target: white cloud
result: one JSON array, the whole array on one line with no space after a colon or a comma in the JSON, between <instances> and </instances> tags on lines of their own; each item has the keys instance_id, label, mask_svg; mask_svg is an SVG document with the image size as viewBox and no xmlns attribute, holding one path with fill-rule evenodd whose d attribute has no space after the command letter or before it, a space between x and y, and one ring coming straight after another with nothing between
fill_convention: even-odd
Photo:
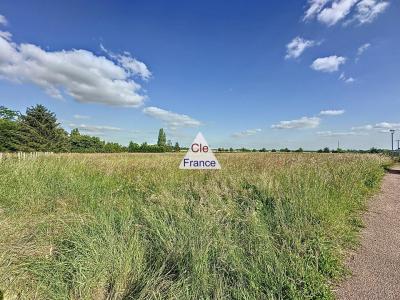
<instances>
[{"instance_id":1,"label":"white cloud","mask_svg":"<svg viewBox=\"0 0 400 300\"><path fill-rule=\"evenodd\" d=\"M260 129L249 129L239 132L233 134L232 136L238 138L250 136L251 136L255 135L263 130Z\"/></svg>"},{"instance_id":2,"label":"white cloud","mask_svg":"<svg viewBox=\"0 0 400 300\"><path fill-rule=\"evenodd\" d=\"M317 132L318 135L326 137L332 137L347 136L364 135L365 135L365 133L352 131L337 132L329 131L320 131L322 132Z\"/></svg>"},{"instance_id":3,"label":"white cloud","mask_svg":"<svg viewBox=\"0 0 400 300\"><path fill-rule=\"evenodd\" d=\"M362 55L371 45L370 43L366 43L364 44L358 48L357 53L358 56Z\"/></svg>"},{"instance_id":4,"label":"white cloud","mask_svg":"<svg viewBox=\"0 0 400 300\"><path fill-rule=\"evenodd\" d=\"M355 82L355 79L352 77L347 77L344 72L339 76L339 80L341 80L345 82L346 83L351 83Z\"/></svg>"},{"instance_id":5,"label":"white cloud","mask_svg":"<svg viewBox=\"0 0 400 300\"><path fill-rule=\"evenodd\" d=\"M382 123L378 123L374 125L374 128L379 129L384 129L388 130L393 129L400 129L400 123L380 122Z\"/></svg>"},{"instance_id":6,"label":"white cloud","mask_svg":"<svg viewBox=\"0 0 400 300\"><path fill-rule=\"evenodd\" d=\"M300 37L295 37L291 42L286 45L287 51L287 55L286 53L285 59L296 58L298 58L306 49L316 45L317 44L315 41L309 40L304 39Z\"/></svg>"},{"instance_id":7,"label":"white cloud","mask_svg":"<svg viewBox=\"0 0 400 300\"><path fill-rule=\"evenodd\" d=\"M122 131L122 129L117 127L110 126L104 125L94 125L78 124L70 123L67 125L71 128L77 128L81 131L93 133L96 132L94 133L110 132L108 131L115 132Z\"/></svg>"},{"instance_id":8,"label":"white cloud","mask_svg":"<svg viewBox=\"0 0 400 300\"><path fill-rule=\"evenodd\" d=\"M361 0L357 5L356 12L353 19L358 21L359 23L360 24L371 23L378 15L382 13L388 8L389 4L390 3L386 1L374 0Z\"/></svg>"},{"instance_id":9,"label":"white cloud","mask_svg":"<svg viewBox=\"0 0 400 300\"><path fill-rule=\"evenodd\" d=\"M334 56L325 57L321 58L318 58L312 63L311 68L317 71L328 72L334 72L339 70L340 65L345 63L347 58L343 57L334 55Z\"/></svg>"},{"instance_id":10,"label":"white cloud","mask_svg":"<svg viewBox=\"0 0 400 300\"><path fill-rule=\"evenodd\" d=\"M334 116L341 115L345 113L345 110L322 110L324 111L320 111L320 115Z\"/></svg>"},{"instance_id":11,"label":"white cloud","mask_svg":"<svg viewBox=\"0 0 400 300\"><path fill-rule=\"evenodd\" d=\"M101 44L100 45L101 49L111 58L117 61L117 63L132 75L137 75L141 77L142 79L147 80L151 77L152 74L145 64L133 58L129 52L124 52L124 54L116 54L112 52L107 49Z\"/></svg>"},{"instance_id":12,"label":"white cloud","mask_svg":"<svg viewBox=\"0 0 400 300\"><path fill-rule=\"evenodd\" d=\"M8 41L10 41L12 37L12 34L10 32L6 31L0 31L0 37Z\"/></svg>"},{"instance_id":13,"label":"white cloud","mask_svg":"<svg viewBox=\"0 0 400 300\"><path fill-rule=\"evenodd\" d=\"M160 120L166 124L169 128L170 129L175 129L179 127L197 127L203 124L199 121L194 119L187 115L174 113L174 112L169 111L156 107L147 107L143 109L144 113L149 116Z\"/></svg>"},{"instance_id":14,"label":"white cloud","mask_svg":"<svg viewBox=\"0 0 400 300\"><path fill-rule=\"evenodd\" d=\"M271 128L278 129L289 129L310 128L315 128L319 126L321 120L317 117L302 117L302 118L294 120L286 121L280 121L279 124L275 124L271 126Z\"/></svg>"},{"instance_id":15,"label":"white cloud","mask_svg":"<svg viewBox=\"0 0 400 300\"><path fill-rule=\"evenodd\" d=\"M333 2L331 7L327 7L322 10L318 15L318 17L317 17L320 22L324 23L329 26L335 25L338 22L346 17L350 12L352 7L356 4L358 0L337 0Z\"/></svg>"},{"instance_id":16,"label":"white cloud","mask_svg":"<svg viewBox=\"0 0 400 300\"><path fill-rule=\"evenodd\" d=\"M352 130L365 130L363 131L377 130L383 132L387 132L391 129L400 130L400 123L382 122L371 125L371 124L360 126L352 127Z\"/></svg>"},{"instance_id":17,"label":"white cloud","mask_svg":"<svg viewBox=\"0 0 400 300\"><path fill-rule=\"evenodd\" d=\"M62 98L65 92L79 102L90 103L98 103L117 106L136 107L142 105L146 97L141 92L141 86L132 79L132 75L139 75L145 78L146 76L144 71L133 72L134 67L128 67L129 61L125 65L121 65L117 62L102 56L96 56L92 52L84 50L78 50L46 51L33 44L17 44L11 41L11 36L3 33L0 37L0 78L6 79L17 82L28 82L36 84L52 97L57 98Z\"/></svg>"},{"instance_id":18,"label":"white cloud","mask_svg":"<svg viewBox=\"0 0 400 300\"><path fill-rule=\"evenodd\" d=\"M75 114L73 117L75 118L73 119L90 119L90 116L84 115Z\"/></svg>"},{"instance_id":19,"label":"white cloud","mask_svg":"<svg viewBox=\"0 0 400 300\"><path fill-rule=\"evenodd\" d=\"M0 25L2 25L6 26L8 23L7 19L5 18L6 17L0 14Z\"/></svg>"},{"instance_id":20,"label":"white cloud","mask_svg":"<svg viewBox=\"0 0 400 300\"><path fill-rule=\"evenodd\" d=\"M313 18L320 13L323 8L330 0L308 0L309 8L307 9L303 18L303 21L305 21Z\"/></svg>"},{"instance_id":21,"label":"white cloud","mask_svg":"<svg viewBox=\"0 0 400 300\"><path fill-rule=\"evenodd\" d=\"M361 130L372 130L373 128L373 126L371 125L362 125L364 126L360 126L352 127L351 130L356 130L354 131Z\"/></svg>"},{"instance_id":22,"label":"white cloud","mask_svg":"<svg viewBox=\"0 0 400 300\"><path fill-rule=\"evenodd\" d=\"M371 23L376 17L387 9L389 5L389 1L379 0L308 0L308 7L303 17L303 21L307 21L315 18L320 22L328 26L332 26L345 19L344 26L356 21L360 24Z\"/></svg>"}]
</instances>

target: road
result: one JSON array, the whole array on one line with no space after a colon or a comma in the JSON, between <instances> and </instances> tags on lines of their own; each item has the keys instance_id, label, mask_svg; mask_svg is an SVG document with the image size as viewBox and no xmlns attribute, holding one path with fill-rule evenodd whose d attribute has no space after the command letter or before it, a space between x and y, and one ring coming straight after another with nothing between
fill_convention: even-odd
<instances>
[{"instance_id":1,"label":"road","mask_svg":"<svg viewBox=\"0 0 400 300\"><path fill-rule=\"evenodd\" d=\"M369 205L368 211L364 217L365 228L361 231L361 245L356 251L350 255L347 264L353 274L350 277L343 281L336 291L337 298L349 300L354 299L400 299L400 167L399 165L390 169L384 178L381 192L373 198Z\"/></svg>"}]
</instances>

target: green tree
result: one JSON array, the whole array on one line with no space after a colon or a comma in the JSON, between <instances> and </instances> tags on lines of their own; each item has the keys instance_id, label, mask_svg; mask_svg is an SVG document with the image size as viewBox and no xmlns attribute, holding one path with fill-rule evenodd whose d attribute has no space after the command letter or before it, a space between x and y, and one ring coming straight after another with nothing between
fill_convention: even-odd
<instances>
[{"instance_id":1,"label":"green tree","mask_svg":"<svg viewBox=\"0 0 400 300\"><path fill-rule=\"evenodd\" d=\"M108 153L118 153L123 152L125 151L124 147L117 143L113 142L107 142L104 147L104 151Z\"/></svg>"},{"instance_id":2,"label":"green tree","mask_svg":"<svg viewBox=\"0 0 400 300\"><path fill-rule=\"evenodd\" d=\"M163 128L162 127L159 131L157 144L159 147L163 147L166 145L167 139L166 141L166 136L165 132Z\"/></svg>"},{"instance_id":3,"label":"green tree","mask_svg":"<svg viewBox=\"0 0 400 300\"><path fill-rule=\"evenodd\" d=\"M87 153L100 152L104 152L105 142L96 137L85 135L80 134L79 130L74 128L71 132L70 137L70 146L71 152Z\"/></svg>"},{"instance_id":4,"label":"green tree","mask_svg":"<svg viewBox=\"0 0 400 300\"><path fill-rule=\"evenodd\" d=\"M139 152L140 150L140 145L136 143L135 143L132 141L131 140L128 146L128 152Z\"/></svg>"},{"instance_id":5,"label":"green tree","mask_svg":"<svg viewBox=\"0 0 400 300\"><path fill-rule=\"evenodd\" d=\"M178 142L176 142L174 147L174 151L177 152L181 151L180 150L180 147Z\"/></svg>"},{"instance_id":6,"label":"green tree","mask_svg":"<svg viewBox=\"0 0 400 300\"><path fill-rule=\"evenodd\" d=\"M20 150L20 127L18 121L20 114L19 112L11 110L3 106L0 106L0 152L9 151L16 151Z\"/></svg>"},{"instance_id":7,"label":"green tree","mask_svg":"<svg viewBox=\"0 0 400 300\"><path fill-rule=\"evenodd\" d=\"M42 105L36 105L36 106L27 108L26 115L22 115L20 119L21 143L21 150L26 151L49 151L60 152L69 150L68 136L64 129L61 128L54 113L51 112Z\"/></svg>"},{"instance_id":8,"label":"green tree","mask_svg":"<svg viewBox=\"0 0 400 300\"><path fill-rule=\"evenodd\" d=\"M7 108L3 106L0 106L0 119L11 121L16 121L17 119L20 115L21 114L17 111L12 110Z\"/></svg>"}]
</instances>

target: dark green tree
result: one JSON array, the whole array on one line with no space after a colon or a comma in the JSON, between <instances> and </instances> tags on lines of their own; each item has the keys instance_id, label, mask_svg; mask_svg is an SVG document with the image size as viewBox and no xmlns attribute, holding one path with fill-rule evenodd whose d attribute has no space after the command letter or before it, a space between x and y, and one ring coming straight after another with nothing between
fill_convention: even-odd
<instances>
[{"instance_id":1,"label":"dark green tree","mask_svg":"<svg viewBox=\"0 0 400 300\"><path fill-rule=\"evenodd\" d=\"M20 135L18 119L20 115L20 113L16 111L11 110L3 106L0 106L0 152L9 151L16 151L20 150L20 139L21 141Z\"/></svg>"},{"instance_id":2,"label":"dark green tree","mask_svg":"<svg viewBox=\"0 0 400 300\"><path fill-rule=\"evenodd\" d=\"M139 152L140 150L140 145L136 143L135 143L132 141L131 140L128 146L128 152Z\"/></svg>"},{"instance_id":3,"label":"dark green tree","mask_svg":"<svg viewBox=\"0 0 400 300\"><path fill-rule=\"evenodd\" d=\"M163 128L162 127L159 131L157 144L159 147L163 147L166 146L166 141L167 143L166 136L166 135Z\"/></svg>"},{"instance_id":4,"label":"dark green tree","mask_svg":"<svg viewBox=\"0 0 400 300\"><path fill-rule=\"evenodd\" d=\"M105 142L101 140L97 137L86 135L81 135L78 129L74 129L71 131L70 138L70 146L71 152L87 153L98 152L104 152Z\"/></svg>"},{"instance_id":5,"label":"dark green tree","mask_svg":"<svg viewBox=\"0 0 400 300\"><path fill-rule=\"evenodd\" d=\"M180 150L180 147L178 142L176 142L174 147L174 151L177 152L181 151Z\"/></svg>"},{"instance_id":6,"label":"dark green tree","mask_svg":"<svg viewBox=\"0 0 400 300\"><path fill-rule=\"evenodd\" d=\"M26 151L41 151L45 152L48 151L61 152L69 150L68 136L64 129L61 128L54 113L51 112L42 105L36 105L27 109L26 114L21 116L20 126L21 136L21 150Z\"/></svg>"},{"instance_id":7,"label":"dark green tree","mask_svg":"<svg viewBox=\"0 0 400 300\"><path fill-rule=\"evenodd\" d=\"M0 119L11 121L16 121L20 115L21 114L17 111L12 110L7 108L3 106L0 106Z\"/></svg>"}]
</instances>

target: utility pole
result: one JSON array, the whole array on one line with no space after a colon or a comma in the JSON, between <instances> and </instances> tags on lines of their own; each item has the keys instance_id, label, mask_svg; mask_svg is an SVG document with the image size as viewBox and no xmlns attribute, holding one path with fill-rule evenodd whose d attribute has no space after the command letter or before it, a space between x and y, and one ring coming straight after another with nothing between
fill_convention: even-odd
<instances>
[{"instance_id":1,"label":"utility pole","mask_svg":"<svg viewBox=\"0 0 400 300\"><path fill-rule=\"evenodd\" d=\"M395 130L393 129L390 130L391 135L391 139L392 151L394 151L394 134Z\"/></svg>"},{"instance_id":2,"label":"utility pole","mask_svg":"<svg viewBox=\"0 0 400 300\"><path fill-rule=\"evenodd\" d=\"M341 149L340 148L340 141L338 140L337 146L337 150Z\"/></svg>"},{"instance_id":3,"label":"utility pole","mask_svg":"<svg viewBox=\"0 0 400 300\"><path fill-rule=\"evenodd\" d=\"M400 139L396 140L397 142L397 150L400 150Z\"/></svg>"}]
</instances>

